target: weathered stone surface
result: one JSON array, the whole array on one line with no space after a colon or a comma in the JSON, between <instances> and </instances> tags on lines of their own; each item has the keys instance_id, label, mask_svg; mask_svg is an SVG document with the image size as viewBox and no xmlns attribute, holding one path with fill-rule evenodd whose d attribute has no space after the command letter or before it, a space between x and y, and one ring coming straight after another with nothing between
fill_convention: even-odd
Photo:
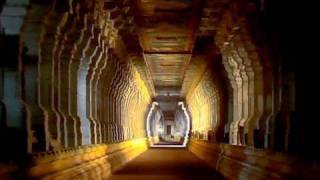
<instances>
[{"instance_id":1,"label":"weathered stone surface","mask_svg":"<svg viewBox=\"0 0 320 180\"><path fill-rule=\"evenodd\" d=\"M146 150L147 150L147 142L145 138L140 138L113 144L105 145L96 145L80 147L75 149L61 150L34 155L32 162L27 166L5 165L1 165L0 175L1 179L11 179L15 177L25 178L46 179L76 179L80 178L99 179L106 179L116 170Z\"/></svg>"},{"instance_id":2,"label":"weathered stone surface","mask_svg":"<svg viewBox=\"0 0 320 180\"><path fill-rule=\"evenodd\" d=\"M229 179L316 179L320 177L319 170L319 166L313 166L302 161L295 157L291 157L282 153L260 149L251 148L217 143L210 143L203 141L195 140L191 140L188 149L197 156L208 163L213 168L219 172L225 177Z\"/></svg>"}]
</instances>

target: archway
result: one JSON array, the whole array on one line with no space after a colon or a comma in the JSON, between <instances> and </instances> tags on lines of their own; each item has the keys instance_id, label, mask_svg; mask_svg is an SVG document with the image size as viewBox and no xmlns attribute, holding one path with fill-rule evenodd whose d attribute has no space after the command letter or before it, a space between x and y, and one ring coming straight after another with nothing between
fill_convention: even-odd
<instances>
[{"instance_id":1,"label":"archway","mask_svg":"<svg viewBox=\"0 0 320 180\"><path fill-rule=\"evenodd\" d=\"M191 120L186 107L183 101L175 102L176 107L174 114L168 115L169 113L164 110L158 102L154 101L151 106L148 114L146 120L146 127L149 145L151 147L166 147L185 148L187 145L191 128Z\"/></svg>"}]
</instances>

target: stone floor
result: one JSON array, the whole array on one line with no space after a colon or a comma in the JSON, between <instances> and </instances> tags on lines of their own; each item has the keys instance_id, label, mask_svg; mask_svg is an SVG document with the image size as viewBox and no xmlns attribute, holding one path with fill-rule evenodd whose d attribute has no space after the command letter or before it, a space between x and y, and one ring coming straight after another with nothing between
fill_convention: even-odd
<instances>
[{"instance_id":1,"label":"stone floor","mask_svg":"<svg viewBox=\"0 0 320 180\"><path fill-rule=\"evenodd\" d=\"M148 179L156 180L187 179L201 180L208 179L223 179L219 174L212 169L208 167L205 163L190 152L185 149L159 148L154 148L156 149L151 149L145 152L136 158L121 169L114 173L114 175L109 179L114 180L122 180L126 179L133 180L139 179L143 180Z\"/></svg>"}]
</instances>

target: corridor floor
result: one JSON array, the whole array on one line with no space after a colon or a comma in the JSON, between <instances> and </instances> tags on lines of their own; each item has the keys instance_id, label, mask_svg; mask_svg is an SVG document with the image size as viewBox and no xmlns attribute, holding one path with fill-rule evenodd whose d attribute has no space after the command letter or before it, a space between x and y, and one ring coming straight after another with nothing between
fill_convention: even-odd
<instances>
[{"instance_id":1,"label":"corridor floor","mask_svg":"<svg viewBox=\"0 0 320 180\"><path fill-rule=\"evenodd\" d=\"M113 180L134 180L139 179L143 180L148 179L157 180L190 179L198 180L213 179L223 179L219 174L212 169L208 167L205 163L190 152L185 149L164 149L159 148L155 149L151 149L143 153L132 161L116 172L114 174L110 179Z\"/></svg>"}]
</instances>

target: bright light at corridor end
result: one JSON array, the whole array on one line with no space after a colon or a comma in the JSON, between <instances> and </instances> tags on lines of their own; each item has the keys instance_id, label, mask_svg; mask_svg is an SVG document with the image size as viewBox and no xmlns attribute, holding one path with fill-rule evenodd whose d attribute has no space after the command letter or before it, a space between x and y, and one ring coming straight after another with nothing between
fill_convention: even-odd
<instances>
[{"instance_id":1,"label":"bright light at corridor end","mask_svg":"<svg viewBox=\"0 0 320 180\"><path fill-rule=\"evenodd\" d=\"M190 117L184 104L182 101L177 104L180 106L181 106L185 116L187 123L186 133L185 134L183 143L180 145L157 145L153 143L153 137L151 136L150 121L151 116L155 108L155 107L159 105L157 102L153 102L149 112L147 116L146 125L148 139L150 147L166 147L171 148L169 147L180 148L184 148L186 147L189 140L190 126L191 120L190 122Z\"/></svg>"}]
</instances>

